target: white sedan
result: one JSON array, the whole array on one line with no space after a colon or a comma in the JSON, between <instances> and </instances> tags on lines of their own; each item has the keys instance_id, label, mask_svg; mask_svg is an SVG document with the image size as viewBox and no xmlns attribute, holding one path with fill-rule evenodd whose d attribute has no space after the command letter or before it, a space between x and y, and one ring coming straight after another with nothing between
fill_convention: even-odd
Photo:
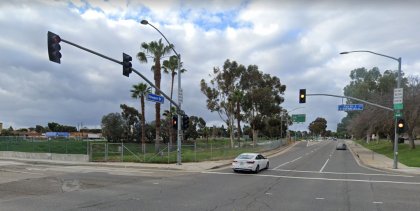
<instances>
[{"instance_id":1,"label":"white sedan","mask_svg":"<svg viewBox=\"0 0 420 211\"><path fill-rule=\"evenodd\" d=\"M262 169L268 169L269 167L269 160L260 154L256 153L243 153L236 157L232 163L232 168L234 172L243 171L251 171L257 173Z\"/></svg>"}]
</instances>

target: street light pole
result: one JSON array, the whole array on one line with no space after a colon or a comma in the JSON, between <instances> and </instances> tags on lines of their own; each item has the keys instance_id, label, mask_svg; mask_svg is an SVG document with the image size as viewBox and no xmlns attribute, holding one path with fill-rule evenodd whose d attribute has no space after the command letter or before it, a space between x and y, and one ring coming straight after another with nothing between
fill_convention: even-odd
<instances>
[{"instance_id":1,"label":"street light pole","mask_svg":"<svg viewBox=\"0 0 420 211\"><path fill-rule=\"evenodd\" d=\"M281 137L282 139L283 131L282 132L282 127L283 123L282 125L283 119L283 113L288 115L290 112L300 109L305 108L306 107L299 107L295 108L289 111L283 112L283 109L281 112Z\"/></svg>"},{"instance_id":2,"label":"street light pole","mask_svg":"<svg viewBox=\"0 0 420 211\"><path fill-rule=\"evenodd\" d=\"M173 51L177 57L178 67L177 65L178 73L178 101L177 124L177 152L177 165L181 165L181 159L182 161L181 152L181 140L182 136L181 123L182 122L181 113L183 113L181 109L181 101L180 97L181 85L181 80L180 61L181 59L180 54L178 54L174 48L174 45L170 43L163 33L153 25L151 24L146 20L141 20L141 24L145 25L149 25L159 32L159 33L166 41Z\"/></svg>"},{"instance_id":3,"label":"street light pole","mask_svg":"<svg viewBox=\"0 0 420 211\"><path fill-rule=\"evenodd\" d=\"M402 59L401 57L397 58L390 56L374 52L365 50L357 50L355 51L342 52L339 54L345 54L361 52L365 53L369 53L384 57L391 59L392 59L398 62L398 71L397 84L397 88L400 88L401 86L401 65ZM394 124L394 157L393 168L396 169L398 168L398 144L397 125L397 120L395 117Z\"/></svg>"}]
</instances>

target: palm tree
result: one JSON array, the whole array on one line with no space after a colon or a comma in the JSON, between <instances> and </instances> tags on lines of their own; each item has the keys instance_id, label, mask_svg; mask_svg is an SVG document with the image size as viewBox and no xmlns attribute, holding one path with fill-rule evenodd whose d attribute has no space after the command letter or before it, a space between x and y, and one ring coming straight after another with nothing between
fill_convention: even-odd
<instances>
[{"instance_id":1,"label":"palm tree","mask_svg":"<svg viewBox=\"0 0 420 211\"><path fill-rule=\"evenodd\" d=\"M172 46L163 44L160 38L158 42L154 41L147 43L143 42L141 45L142 51L137 54L137 57L141 63L147 63L147 57L153 58L154 64L152 67L152 71L154 71L154 75L155 85L160 90L161 78L161 65L160 61L162 57L163 57L170 52ZM155 103L156 115L156 134L155 136L156 140L155 145L155 149L158 153L160 142L160 124L161 126L160 117L160 103ZM160 95L159 91L155 90L155 94Z\"/></svg>"},{"instance_id":2,"label":"palm tree","mask_svg":"<svg viewBox=\"0 0 420 211\"><path fill-rule=\"evenodd\" d=\"M170 72L171 76L171 84L170 97L172 100L173 96L173 92L174 80L176 73L177 75L178 63L178 57L175 55L172 56L168 59L170 60L164 60L162 64L162 66L164 73L169 74ZM172 145L173 139L173 134L174 130L172 129L173 127L172 123L174 122L170 121L169 135L170 139L170 145ZM180 72L182 73L186 72L186 69L181 69ZM172 112L172 103L170 103L171 113L174 114L176 113ZM179 66L182 68L182 61Z\"/></svg>"},{"instance_id":3,"label":"palm tree","mask_svg":"<svg viewBox=\"0 0 420 211\"><path fill-rule=\"evenodd\" d=\"M167 120L167 121L171 122L168 124L169 138L170 146L174 145L173 144L173 129L174 131L173 126L172 118L176 113L176 109L177 108L173 107L172 106L170 110L166 110L163 112L163 116L165 116Z\"/></svg>"},{"instance_id":4,"label":"palm tree","mask_svg":"<svg viewBox=\"0 0 420 211\"><path fill-rule=\"evenodd\" d=\"M144 153L145 147L145 109L144 96L151 92L151 87L148 87L148 85L143 83L140 83L136 85L133 85L133 89L129 91L132 93L132 98L138 99L139 98L140 98L141 114L141 136L142 150Z\"/></svg>"},{"instance_id":5,"label":"palm tree","mask_svg":"<svg viewBox=\"0 0 420 211\"><path fill-rule=\"evenodd\" d=\"M240 115L241 109L241 104L243 100L244 96L244 92L240 90L235 90L233 94L232 100L233 100L236 105L235 115L237 120L238 134L238 143L240 142L241 132L240 121L241 123L241 113Z\"/></svg>"},{"instance_id":6,"label":"palm tree","mask_svg":"<svg viewBox=\"0 0 420 211\"><path fill-rule=\"evenodd\" d=\"M164 60L162 64L163 64L162 66L164 73L168 73L167 74L171 73L171 89L170 94L171 100L173 96L173 92L174 78L177 73L178 65L178 57L175 55L172 56L168 59L170 60ZM186 69L181 69L181 73L187 72L186 71ZM180 68L182 68L182 61L180 64Z\"/></svg>"}]
</instances>

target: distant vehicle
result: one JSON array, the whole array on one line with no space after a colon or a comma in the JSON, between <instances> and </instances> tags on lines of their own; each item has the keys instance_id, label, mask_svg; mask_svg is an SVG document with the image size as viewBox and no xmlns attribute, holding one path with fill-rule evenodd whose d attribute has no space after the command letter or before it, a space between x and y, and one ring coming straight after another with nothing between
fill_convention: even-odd
<instances>
[{"instance_id":1,"label":"distant vehicle","mask_svg":"<svg viewBox=\"0 0 420 211\"><path fill-rule=\"evenodd\" d=\"M344 143L338 143L336 147L336 150L346 150L347 148L346 144Z\"/></svg>"},{"instance_id":2,"label":"distant vehicle","mask_svg":"<svg viewBox=\"0 0 420 211\"><path fill-rule=\"evenodd\" d=\"M260 170L269 168L269 160L260 154L256 153L242 153L232 161L232 168L234 172L245 171L251 171L257 174Z\"/></svg>"},{"instance_id":3,"label":"distant vehicle","mask_svg":"<svg viewBox=\"0 0 420 211\"><path fill-rule=\"evenodd\" d=\"M337 138L333 137L335 138L332 138L333 141L337 141Z\"/></svg>"}]
</instances>

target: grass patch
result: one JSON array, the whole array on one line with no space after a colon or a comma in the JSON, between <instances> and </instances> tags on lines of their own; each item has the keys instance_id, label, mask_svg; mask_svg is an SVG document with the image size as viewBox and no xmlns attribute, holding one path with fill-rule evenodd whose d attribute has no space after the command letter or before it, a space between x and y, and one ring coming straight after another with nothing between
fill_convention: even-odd
<instances>
[{"instance_id":1,"label":"grass patch","mask_svg":"<svg viewBox=\"0 0 420 211\"><path fill-rule=\"evenodd\" d=\"M398 161L403 164L410 167L420 167L420 150L418 147L415 149L410 149L409 145L407 144L399 144L398 147ZM369 144L364 141L357 141L357 143L377 153L382 154L392 159L393 159L393 149L392 142L387 141L371 142Z\"/></svg>"},{"instance_id":2,"label":"grass patch","mask_svg":"<svg viewBox=\"0 0 420 211\"><path fill-rule=\"evenodd\" d=\"M38 140L30 139L26 139L19 137L0 137L0 151L13 151L22 152L45 153L70 154L87 154L91 155L91 160L101 162L111 161L120 162L122 161L127 162L164 163L176 163L177 159L177 149L176 142L168 151L168 145L163 142L160 146L160 153L156 153L154 143L150 143L146 144L146 153L143 153L141 144L137 143L124 143L124 147L119 143L112 143L101 141L89 142L73 139ZM245 141L243 140L239 143L235 142L235 146L231 149L230 144L230 139L199 139L195 142L191 141L182 144L182 162L196 162L212 160L232 159L241 153L248 152L260 152L276 148L280 145L280 141L274 141L260 140L254 148L251 141Z\"/></svg>"},{"instance_id":3,"label":"grass patch","mask_svg":"<svg viewBox=\"0 0 420 211\"><path fill-rule=\"evenodd\" d=\"M22 152L45 153L69 154L87 154L87 150L88 144L84 141L66 139L60 140L22 140L16 139L14 140L0 140L0 151L13 151Z\"/></svg>"}]
</instances>

